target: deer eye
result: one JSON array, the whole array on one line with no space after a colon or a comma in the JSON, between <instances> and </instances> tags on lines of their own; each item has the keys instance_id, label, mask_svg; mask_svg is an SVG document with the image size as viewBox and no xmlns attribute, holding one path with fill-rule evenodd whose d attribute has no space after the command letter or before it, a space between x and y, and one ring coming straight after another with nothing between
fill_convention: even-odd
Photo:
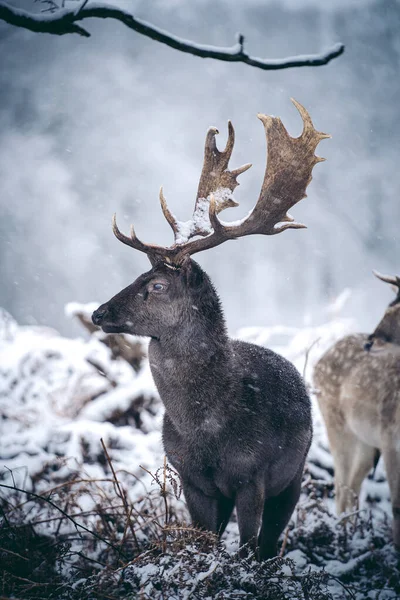
<instances>
[{"instance_id":1,"label":"deer eye","mask_svg":"<svg viewBox=\"0 0 400 600\"><path fill-rule=\"evenodd\" d=\"M152 287L153 290L158 292L163 291L164 291L167 289L167 285L163 284L164 283L156 282L158 283L154 283Z\"/></svg>"}]
</instances>

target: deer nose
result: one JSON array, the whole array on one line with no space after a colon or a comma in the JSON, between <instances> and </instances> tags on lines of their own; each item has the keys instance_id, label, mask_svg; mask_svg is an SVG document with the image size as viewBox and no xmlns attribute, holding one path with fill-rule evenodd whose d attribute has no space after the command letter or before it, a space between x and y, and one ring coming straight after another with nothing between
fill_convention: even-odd
<instances>
[{"instance_id":1,"label":"deer nose","mask_svg":"<svg viewBox=\"0 0 400 600\"><path fill-rule=\"evenodd\" d=\"M95 325L100 326L107 312L107 307L101 306L98 309L93 312L92 317L92 321Z\"/></svg>"}]
</instances>

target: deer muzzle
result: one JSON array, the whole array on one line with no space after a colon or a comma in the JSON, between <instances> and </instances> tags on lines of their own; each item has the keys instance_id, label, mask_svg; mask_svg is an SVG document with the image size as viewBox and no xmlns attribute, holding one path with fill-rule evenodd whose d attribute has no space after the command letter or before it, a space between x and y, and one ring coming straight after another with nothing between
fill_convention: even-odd
<instances>
[{"instance_id":1,"label":"deer muzzle","mask_svg":"<svg viewBox=\"0 0 400 600\"><path fill-rule=\"evenodd\" d=\"M93 312L92 317L92 322L97 326L101 326L102 323L108 311L107 307L105 305L101 305L98 309Z\"/></svg>"}]
</instances>

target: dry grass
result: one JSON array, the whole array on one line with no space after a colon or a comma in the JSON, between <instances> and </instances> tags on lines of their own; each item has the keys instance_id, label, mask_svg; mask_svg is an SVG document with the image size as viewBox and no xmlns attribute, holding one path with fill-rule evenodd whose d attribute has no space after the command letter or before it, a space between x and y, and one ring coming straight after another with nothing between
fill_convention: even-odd
<instances>
[{"instance_id":1,"label":"dry grass","mask_svg":"<svg viewBox=\"0 0 400 600\"><path fill-rule=\"evenodd\" d=\"M166 462L152 477L154 485L132 505L116 471L107 449L103 443L105 459L109 467L110 477L99 480L76 476L40 494L1 484L0 565L0 594L1 598L75 600L133 598L148 600L178 598L208 598L225 599L262 598L268 600L330 600L334 598L399 598L400 582L399 564L392 546L388 544L389 524L381 523L378 529L370 514L360 511L355 520L338 520L329 513L322 498L332 494L331 486L306 475L303 486L303 499L290 526L285 533L280 557L260 564L251 558L244 560L229 551L211 534L194 529L182 521L179 477ZM291 554L295 549L300 557L301 569ZM85 511L82 506L83 495L91 506ZM336 571L330 567L337 563Z\"/></svg>"}]
</instances>

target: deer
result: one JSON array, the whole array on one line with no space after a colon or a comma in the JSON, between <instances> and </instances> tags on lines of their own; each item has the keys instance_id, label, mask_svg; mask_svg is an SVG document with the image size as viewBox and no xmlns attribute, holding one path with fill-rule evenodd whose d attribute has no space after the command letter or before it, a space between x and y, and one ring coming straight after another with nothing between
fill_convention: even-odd
<instances>
[{"instance_id":1,"label":"deer","mask_svg":"<svg viewBox=\"0 0 400 600\"><path fill-rule=\"evenodd\" d=\"M338 514L351 512L357 504L362 483L370 470L376 467L381 454L385 463L391 498L393 518L393 541L400 550L400 319L400 277L384 275L374 271L376 277L392 286L396 291L396 298L390 303L377 327L371 335L358 333L347 336L335 343L320 359L315 366L313 378L318 402L325 424L334 464L335 492L336 509Z\"/></svg>"},{"instance_id":2,"label":"deer","mask_svg":"<svg viewBox=\"0 0 400 600\"><path fill-rule=\"evenodd\" d=\"M174 244L169 247L143 243L137 236L132 225L129 237L120 231L113 215L113 232L119 241L147 255L153 267L93 312L92 321L107 333L128 333L149 337L149 360L153 377L165 409L162 432L163 444L168 459L180 476L189 513L194 526L221 536L236 506L241 557L252 551L260 561L275 556L279 537L289 521L299 497L304 463L312 440L312 422L309 396L301 376L290 362L269 349L229 338L221 303L209 276L191 257L195 254L215 247L227 241L254 234L275 235L287 230L305 228L286 212L304 197L314 165L324 160L314 154L319 141L330 136L316 130L306 109L292 99L303 121L303 133L297 138L290 137L279 118L260 114L268 144L266 169L259 197L251 213L236 222L223 222L218 215L224 209L238 205L231 195L239 184L237 177L250 168L251 163L230 171L228 167L235 140L234 128L229 120L227 142L224 150L218 150L216 143L217 128L211 127L206 134L203 164L192 219L187 222L178 221L169 209L161 187L160 200L162 211L174 234Z\"/></svg>"}]
</instances>

